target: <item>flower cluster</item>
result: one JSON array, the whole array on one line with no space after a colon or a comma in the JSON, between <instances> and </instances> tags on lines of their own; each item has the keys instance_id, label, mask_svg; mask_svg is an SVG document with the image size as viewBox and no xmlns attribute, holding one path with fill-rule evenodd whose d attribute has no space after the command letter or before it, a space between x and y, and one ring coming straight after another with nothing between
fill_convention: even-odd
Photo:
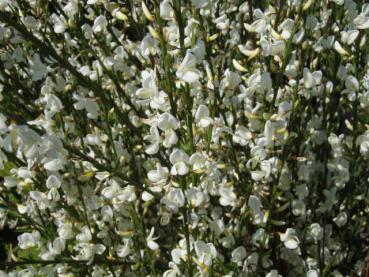
<instances>
[{"instance_id":1,"label":"flower cluster","mask_svg":"<svg viewBox=\"0 0 369 277\"><path fill-rule=\"evenodd\" d=\"M0 230L11 239L1 241L0 276L166 276L269 276L356 276L369 269L365 258L369 249L369 43L369 5L360 0L247 0L140 0L118 1L96 0L0 0Z\"/></svg>"}]
</instances>

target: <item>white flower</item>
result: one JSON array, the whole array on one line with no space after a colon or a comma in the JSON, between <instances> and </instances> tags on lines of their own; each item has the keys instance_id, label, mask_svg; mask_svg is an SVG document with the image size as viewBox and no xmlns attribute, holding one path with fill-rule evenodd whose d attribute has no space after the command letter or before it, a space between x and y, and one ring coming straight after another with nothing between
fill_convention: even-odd
<instances>
[{"instance_id":1,"label":"white flower","mask_svg":"<svg viewBox=\"0 0 369 277\"><path fill-rule=\"evenodd\" d=\"M227 68L224 74L224 78L222 80L222 85L226 88L231 89L231 90L235 88L241 83L241 79L238 73L233 72L228 69Z\"/></svg>"},{"instance_id":2,"label":"white flower","mask_svg":"<svg viewBox=\"0 0 369 277\"><path fill-rule=\"evenodd\" d=\"M349 75L346 80L345 83L345 85L347 90L352 91L354 92L359 90L359 86L360 86L359 82L356 77L355 77L351 75Z\"/></svg>"},{"instance_id":3,"label":"white flower","mask_svg":"<svg viewBox=\"0 0 369 277\"><path fill-rule=\"evenodd\" d=\"M197 153L192 154L190 158L189 162L192 166L193 170L198 173L204 172L203 171L205 167L205 162L206 164L205 158L201 153L195 152Z\"/></svg>"},{"instance_id":4,"label":"white flower","mask_svg":"<svg viewBox=\"0 0 369 277\"><path fill-rule=\"evenodd\" d=\"M238 266L242 266L243 262L243 261L246 257L246 249L242 246L240 246L238 247L232 251L232 262L236 263Z\"/></svg>"},{"instance_id":5,"label":"white flower","mask_svg":"<svg viewBox=\"0 0 369 277\"><path fill-rule=\"evenodd\" d=\"M46 65L42 63L40 55L37 52L33 57L32 59L29 59L29 71L32 78L32 81L38 81L42 79L46 76L48 72L47 67Z\"/></svg>"},{"instance_id":6,"label":"white flower","mask_svg":"<svg viewBox=\"0 0 369 277\"><path fill-rule=\"evenodd\" d=\"M172 259L175 264L179 264L184 260L185 260L187 256L186 257L187 252L186 249L176 248L177 249L173 249L171 252Z\"/></svg>"},{"instance_id":7,"label":"white flower","mask_svg":"<svg viewBox=\"0 0 369 277\"><path fill-rule=\"evenodd\" d=\"M136 194L135 193L136 189L135 186L129 185L128 185L117 195L117 199L120 201L125 202L132 202L136 200L137 198Z\"/></svg>"},{"instance_id":8,"label":"white flower","mask_svg":"<svg viewBox=\"0 0 369 277\"><path fill-rule=\"evenodd\" d=\"M167 94L164 91L160 91L154 95L150 103L150 107L153 109L158 109L163 111L167 111L169 108L169 99Z\"/></svg>"},{"instance_id":9,"label":"white flower","mask_svg":"<svg viewBox=\"0 0 369 277\"><path fill-rule=\"evenodd\" d=\"M312 239L316 241L321 240L322 240L323 236L323 229L318 223L314 223L310 225L308 229L308 234Z\"/></svg>"},{"instance_id":10,"label":"white flower","mask_svg":"<svg viewBox=\"0 0 369 277\"><path fill-rule=\"evenodd\" d=\"M64 251L65 247L65 239L61 238L56 238L53 242L53 243L48 242L48 251L42 254L41 257L44 260L52 260L56 257L55 256L59 255Z\"/></svg>"},{"instance_id":11,"label":"white flower","mask_svg":"<svg viewBox=\"0 0 369 277\"><path fill-rule=\"evenodd\" d=\"M252 241L254 245L260 248L261 247L267 247L267 246L269 242L269 236L263 228L259 228L253 235L252 237Z\"/></svg>"},{"instance_id":12,"label":"white flower","mask_svg":"<svg viewBox=\"0 0 369 277\"><path fill-rule=\"evenodd\" d=\"M156 93L158 89L156 84L155 71L150 69L151 70L146 70L141 73L142 83L142 85L143 87L137 90L136 95L142 99L147 99L153 97Z\"/></svg>"},{"instance_id":13,"label":"white flower","mask_svg":"<svg viewBox=\"0 0 369 277\"><path fill-rule=\"evenodd\" d=\"M288 40L290 38L294 24L294 20L290 19L292 18L287 18L278 26L277 30L280 32L282 32L281 35L281 36L284 40Z\"/></svg>"},{"instance_id":14,"label":"white flower","mask_svg":"<svg viewBox=\"0 0 369 277\"><path fill-rule=\"evenodd\" d=\"M264 127L264 137L257 139L257 142L256 142L258 146L269 146L272 144L274 136L275 129L272 122L269 120L267 120Z\"/></svg>"},{"instance_id":15,"label":"white flower","mask_svg":"<svg viewBox=\"0 0 369 277\"><path fill-rule=\"evenodd\" d=\"M105 16L101 15L97 17L96 17L94 21L93 27L92 28L94 33L104 32L105 31L108 24L108 22Z\"/></svg>"},{"instance_id":16,"label":"white flower","mask_svg":"<svg viewBox=\"0 0 369 277\"><path fill-rule=\"evenodd\" d=\"M164 167L162 167L160 163L157 163L156 166L156 170L152 170L148 172L148 177L151 182L161 185L163 185L166 183L169 173L169 172L168 168Z\"/></svg>"},{"instance_id":17,"label":"white flower","mask_svg":"<svg viewBox=\"0 0 369 277\"><path fill-rule=\"evenodd\" d=\"M202 241L196 241L194 244L195 251L199 262L207 267L211 266L212 262L212 261L215 257L216 259L217 253L216 249L212 243L206 243Z\"/></svg>"},{"instance_id":18,"label":"white flower","mask_svg":"<svg viewBox=\"0 0 369 277\"><path fill-rule=\"evenodd\" d=\"M234 142L244 146L248 145L251 141L252 137L252 133L245 127L241 125L238 125L232 138Z\"/></svg>"},{"instance_id":19,"label":"white flower","mask_svg":"<svg viewBox=\"0 0 369 277\"><path fill-rule=\"evenodd\" d=\"M245 262L246 266L254 271L256 271L256 270L258 263L259 258L259 254L255 252L252 253L247 257Z\"/></svg>"},{"instance_id":20,"label":"white flower","mask_svg":"<svg viewBox=\"0 0 369 277\"><path fill-rule=\"evenodd\" d=\"M186 197L188 201L189 204L194 207L198 207L207 199L207 195L200 190L196 188L190 188L186 193Z\"/></svg>"},{"instance_id":21,"label":"white flower","mask_svg":"<svg viewBox=\"0 0 369 277\"><path fill-rule=\"evenodd\" d=\"M341 41L344 43L348 45L352 45L358 36L359 35L359 31L357 30L351 30L347 31L341 31Z\"/></svg>"},{"instance_id":22,"label":"white flower","mask_svg":"<svg viewBox=\"0 0 369 277\"><path fill-rule=\"evenodd\" d=\"M254 222L257 224L263 223L262 222L264 218L264 214L261 210L262 206L262 204L260 200L257 196L253 195L252 194L249 198L248 203L249 208L252 210L253 214Z\"/></svg>"},{"instance_id":23,"label":"white flower","mask_svg":"<svg viewBox=\"0 0 369 277\"><path fill-rule=\"evenodd\" d=\"M209 126L213 122L210 116L209 117L210 113L208 107L202 104L200 104L195 114L195 122L199 124L200 127L205 128Z\"/></svg>"},{"instance_id":24,"label":"white flower","mask_svg":"<svg viewBox=\"0 0 369 277\"><path fill-rule=\"evenodd\" d=\"M170 0L165 0L160 3L160 17L161 17L166 20L172 20L174 16L174 12L172 6L172 1Z\"/></svg>"},{"instance_id":25,"label":"white flower","mask_svg":"<svg viewBox=\"0 0 369 277\"><path fill-rule=\"evenodd\" d=\"M174 175L185 175L187 174L189 170L188 166L189 160L189 156L183 151L179 149L174 149L169 158L171 163L172 163L171 174Z\"/></svg>"},{"instance_id":26,"label":"white flower","mask_svg":"<svg viewBox=\"0 0 369 277\"><path fill-rule=\"evenodd\" d=\"M310 71L308 68L304 68L303 72L303 76L304 84L305 88L309 89L314 87L315 86L320 84L321 82L322 76L322 72L320 71L316 71L312 73Z\"/></svg>"},{"instance_id":27,"label":"white flower","mask_svg":"<svg viewBox=\"0 0 369 277\"><path fill-rule=\"evenodd\" d=\"M83 226L85 227L82 227L81 233L79 233L76 237L76 239L80 242L87 242L91 241L92 237L90 230L87 226Z\"/></svg>"},{"instance_id":28,"label":"white flower","mask_svg":"<svg viewBox=\"0 0 369 277\"><path fill-rule=\"evenodd\" d=\"M359 30L360 29L368 29L369 27L369 16L366 15L361 13L355 18L353 22Z\"/></svg>"},{"instance_id":29,"label":"white flower","mask_svg":"<svg viewBox=\"0 0 369 277\"><path fill-rule=\"evenodd\" d=\"M63 105L61 101L57 96L53 95L47 95L44 100L46 103L45 108L46 108L44 112L45 112L45 116L47 119L51 119L55 114L59 112L63 109Z\"/></svg>"},{"instance_id":30,"label":"white flower","mask_svg":"<svg viewBox=\"0 0 369 277\"><path fill-rule=\"evenodd\" d=\"M151 34L147 34L141 42L140 47L142 54L146 57L147 57L152 54L153 55L155 55L157 50L158 45L157 41L153 38Z\"/></svg>"},{"instance_id":31,"label":"white flower","mask_svg":"<svg viewBox=\"0 0 369 277\"><path fill-rule=\"evenodd\" d=\"M269 23L269 19L268 16L264 15L264 13L259 9L255 9L253 13L253 17L255 18L254 22L250 25L248 24L244 24L245 28L250 32L255 32L261 34L265 33L267 31L267 27Z\"/></svg>"},{"instance_id":32,"label":"white flower","mask_svg":"<svg viewBox=\"0 0 369 277\"><path fill-rule=\"evenodd\" d=\"M55 175L51 175L47 178L46 182L46 186L48 189L55 188L60 188L61 184L61 181L59 177Z\"/></svg>"},{"instance_id":33,"label":"white flower","mask_svg":"<svg viewBox=\"0 0 369 277\"><path fill-rule=\"evenodd\" d=\"M74 108L77 110L80 110L85 109L87 112L87 117L92 119L96 119L99 115L99 110L100 112L99 106L96 102L91 99L80 96L74 93L73 98L78 102L74 104Z\"/></svg>"},{"instance_id":34,"label":"white flower","mask_svg":"<svg viewBox=\"0 0 369 277\"><path fill-rule=\"evenodd\" d=\"M94 257L95 254L101 254L105 251L106 247L105 246L101 244L97 244L82 242L83 243L78 243L74 248L77 253L77 256L72 256L72 258L78 261L87 261L87 265L88 265L92 264Z\"/></svg>"},{"instance_id":35,"label":"white flower","mask_svg":"<svg viewBox=\"0 0 369 277\"><path fill-rule=\"evenodd\" d=\"M51 17L54 24L54 28L53 28L55 33L59 34L64 33L68 26L68 24L64 17L63 16L59 16L53 13Z\"/></svg>"},{"instance_id":36,"label":"white flower","mask_svg":"<svg viewBox=\"0 0 369 277\"><path fill-rule=\"evenodd\" d=\"M357 142L360 146L360 153L365 156L368 156L369 152L369 131L367 131L367 132L359 136L358 135Z\"/></svg>"},{"instance_id":37,"label":"white flower","mask_svg":"<svg viewBox=\"0 0 369 277\"><path fill-rule=\"evenodd\" d=\"M76 14L78 13L78 0L69 0L67 4L63 7L63 11L70 17L72 17Z\"/></svg>"},{"instance_id":38,"label":"white flower","mask_svg":"<svg viewBox=\"0 0 369 277\"><path fill-rule=\"evenodd\" d=\"M111 207L109 206L103 206L101 209L102 220L106 222L112 222L114 214L113 215L113 211ZM101 201L101 198L100 199Z\"/></svg>"},{"instance_id":39,"label":"white flower","mask_svg":"<svg viewBox=\"0 0 369 277\"><path fill-rule=\"evenodd\" d=\"M264 56L279 56L283 54L285 52L286 44L284 40L267 39L268 38L264 37L260 40L260 44L261 48L263 51Z\"/></svg>"},{"instance_id":40,"label":"white flower","mask_svg":"<svg viewBox=\"0 0 369 277\"><path fill-rule=\"evenodd\" d=\"M57 230L59 237L60 237L66 240L74 237L73 229L72 229L73 227L71 223L61 223L59 227L58 225L58 230Z\"/></svg>"},{"instance_id":41,"label":"white flower","mask_svg":"<svg viewBox=\"0 0 369 277\"><path fill-rule=\"evenodd\" d=\"M29 194L32 199L37 202L37 204L40 210L44 210L48 208L50 203L50 202L46 194L42 192L36 191L31 191Z\"/></svg>"},{"instance_id":42,"label":"white flower","mask_svg":"<svg viewBox=\"0 0 369 277\"><path fill-rule=\"evenodd\" d=\"M222 186L219 189L220 198L219 201L222 206L235 206L235 203L237 199L237 195L233 192L233 188Z\"/></svg>"},{"instance_id":43,"label":"white flower","mask_svg":"<svg viewBox=\"0 0 369 277\"><path fill-rule=\"evenodd\" d=\"M298 216L305 215L306 210L306 206L304 201L300 199L296 199L292 201L292 211L293 215Z\"/></svg>"},{"instance_id":44,"label":"white flower","mask_svg":"<svg viewBox=\"0 0 369 277\"><path fill-rule=\"evenodd\" d=\"M204 41L200 38L198 38L195 45L191 50L191 51L195 56L197 60L197 63L201 63L204 59L206 52L205 45Z\"/></svg>"},{"instance_id":45,"label":"white flower","mask_svg":"<svg viewBox=\"0 0 369 277\"><path fill-rule=\"evenodd\" d=\"M160 145L161 139L158 129L154 126L153 125L150 129L150 135L146 135L144 138L144 140L148 140L151 144L145 149L145 152L150 155L154 155L154 154L158 153Z\"/></svg>"},{"instance_id":46,"label":"white flower","mask_svg":"<svg viewBox=\"0 0 369 277\"><path fill-rule=\"evenodd\" d=\"M34 231L31 233L24 233L19 236L18 237L18 244L21 249L28 249L34 247L39 243L40 237L41 237L39 232L38 231Z\"/></svg>"},{"instance_id":47,"label":"white flower","mask_svg":"<svg viewBox=\"0 0 369 277\"><path fill-rule=\"evenodd\" d=\"M185 202L185 197L181 189L173 188L175 189L171 189L169 193L164 196L161 200L161 201L167 208L171 210L175 213L178 212L178 209L184 206Z\"/></svg>"},{"instance_id":48,"label":"white flower","mask_svg":"<svg viewBox=\"0 0 369 277\"><path fill-rule=\"evenodd\" d=\"M156 250L160 247L159 246L154 240L157 238L153 238L154 232L154 227L152 227L150 232L147 238L146 237L147 246L152 250Z\"/></svg>"},{"instance_id":49,"label":"white flower","mask_svg":"<svg viewBox=\"0 0 369 277\"><path fill-rule=\"evenodd\" d=\"M255 73L249 77L247 82L248 86L248 90L251 93L257 92L261 94L270 91L272 87L272 82L270 74L271 73L265 72L261 74L258 72L256 73Z\"/></svg>"},{"instance_id":50,"label":"white flower","mask_svg":"<svg viewBox=\"0 0 369 277\"><path fill-rule=\"evenodd\" d=\"M296 231L292 228L287 228L286 232L285 233L280 235L280 238L282 242L283 242L285 247L292 250L297 249L300 242L296 234Z\"/></svg>"},{"instance_id":51,"label":"white flower","mask_svg":"<svg viewBox=\"0 0 369 277\"><path fill-rule=\"evenodd\" d=\"M186 55L179 67L176 73L177 77L181 79L183 81L189 83L193 83L197 81L200 77L201 73L196 67L196 58L191 52L187 51Z\"/></svg>"},{"instance_id":52,"label":"white flower","mask_svg":"<svg viewBox=\"0 0 369 277\"><path fill-rule=\"evenodd\" d=\"M340 212L337 216L333 218L333 220L338 227L344 227L342 226L346 225L348 217L347 218L347 213L345 212Z\"/></svg>"},{"instance_id":53,"label":"white flower","mask_svg":"<svg viewBox=\"0 0 369 277\"><path fill-rule=\"evenodd\" d=\"M87 24L82 25L81 29L85 38L88 39L92 39L93 37L93 31L91 26L90 25L86 23Z\"/></svg>"},{"instance_id":54,"label":"white flower","mask_svg":"<svg viewBox=\"0 0 369 277\"><path fill-rule=\"evenodd\" d=\"M228 19L226 14L224 14L214 20L215 25L216 23L216 28L223 31L224 30L228 29L229 25L229 19Z\"/></svg>"},{"instance_id":55,"label":"white flower","mask_svg":"<svg viewBox=\"0 0 369 277\"><path fill-rule=\"evenodd\" d=\"M131 250L131 240L129 239L123 239L123 245L119 245L117 248L117 253L118 257L123 258L127 257L130 254Z\"/></svg>"},{"instance_id":56,"label":"white flower","mask_svg":"<svg viewBox=\"0 0 369 277\"><path fill-rule=\"evenodd\" d=\"M178 122L176 118L174 116L167 112L166 112L158 116L158 121L157 125L160 130L165 131L171 129L175 130L176 129L178 128Z\"/></svg>"},{"instance_id":57,"label":"white flower","mask_svg":"<svg viewBox=\"0 0 369 277\"><path fill-rule=\"evenodd\" d=\"M150 102L150 107L153 109L157 109L165 111L169 109L169 99L167 94L163 91L159 91L156 82L156 76L155 78L156 71L150 69L144 71L141 73L142 79L142 87L136 91L136 95L141 99L140 103L144 104Z\"/></svg>"},{"instance_id":58,"label":"white flower","mask_svg":"<svg viewBox=\"0 0 369 277\"><path fill-rule=\"evenodd\" d=\"M106 187L102 190L101 194L108 199L112 199L114 198L120 193L121 189L118 183L113 179L109 181L109 183L110 185Z\"/></svg>"}]
</instances>

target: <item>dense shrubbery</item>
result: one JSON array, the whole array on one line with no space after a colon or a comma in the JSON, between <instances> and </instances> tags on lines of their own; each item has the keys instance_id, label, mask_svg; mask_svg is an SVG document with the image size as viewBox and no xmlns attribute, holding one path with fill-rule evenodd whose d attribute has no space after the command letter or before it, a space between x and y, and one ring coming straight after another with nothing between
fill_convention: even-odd
<instances>
[{"instance_id":1,"label":"dense shrubbery","mask_svg":"<svg viewBox=\"0 0 369 277\"><path fill-rule=\"evenodd\" d=\"M260 0L237 1L208 0L120 1L94 0L0 0L0 211L1 245L0 276L310 276L352 276L364 273L369 234L368 220L369 96L368 40L369 6L362 1L344 0Z\"/></svg>"}]
</instances>

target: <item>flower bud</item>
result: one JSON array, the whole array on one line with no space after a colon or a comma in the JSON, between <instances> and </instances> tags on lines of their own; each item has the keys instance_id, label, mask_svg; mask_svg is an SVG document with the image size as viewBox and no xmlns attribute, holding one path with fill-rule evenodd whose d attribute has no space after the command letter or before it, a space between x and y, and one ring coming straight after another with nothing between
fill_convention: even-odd
<instances>
[{"instance_id":1,"label":"flower bud","mask_svg":"<svg viewBox=\"0 0 369 277\"><path fill-rule=\"evenodd\" d=\"M144 1L142 1L142 9L145 16L150 22L153 22L154 21L154 17L153 16L148 9Z\"/></svg>"}]
</instances>

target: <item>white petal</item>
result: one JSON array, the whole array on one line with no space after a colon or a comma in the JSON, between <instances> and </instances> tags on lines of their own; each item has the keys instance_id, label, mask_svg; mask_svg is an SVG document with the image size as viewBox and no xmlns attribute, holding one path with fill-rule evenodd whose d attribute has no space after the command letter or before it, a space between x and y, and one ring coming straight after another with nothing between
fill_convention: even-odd
<instances>
[{"instance_id":1,"label":"white petal","mask_svg":"<svg viewBox=\"0 0 369 277\"><path fill-rule=\"evenodd\" d=\"M304 82L304 86L309 89L313 87L315 85L315 81L312 74L309 69L305 68L304 67L303 74Z\"/></svg>"},{"instance_id":2,"label":"white petal","mask_svg":"<svg viewBox=\"0 0 369 277\"><path fill-rule=\"evenodd\" d=\"M306 273L306 277L318 277L319 276L316 270L310 270Z\"/></svg>"},{"instance_id":3,"label":"white petal","mask_svg":"<svg viewBox=\"0 0 369 277\"><path fill-rule=\"evenodd\" d=\"M54 28L54 32L57 33L64 33L65 29L66 29L65 25L61 23L59 23L55 25Z\"/></svg>"},{"instance_id":4,"label":"white petal","mask_svg":"<svg viewBox=\"0 0 369 277\"><path fill-rule=\"evenodd\" d=\"M173 249L171 252L172 259L175 264L180 264L181 262L181 261L185 255L186 254L185 250L181 249Z\"/></svg>"},{"instance_id":5,"label":"white petal","mask_svg":"<svg viewBox=\"0 0 369 277\"><path fill-rule=\"evenodd\" d=\"M248 202L248 206L255 212L257 211L258 212L262 206L260 199L256 196L255 195L251 195L249 198Z\"/></svg>"},{"instance_id":6,"label":"white petal","mask_svg":"<svg viewBox=\"0 0 369 277\"><path fill-rule=\"evenodd\" d=\"M187 174L189 170L187 166L184 162L180 162L175 165L177 173L179 174L177 175L185 175Z\"/></svg>"},{"instance_id":7,"label":"white petal","mask_svg":"<svg viewBox=\"0 0 369 277\"><path fill-rule=\"evenodd\" d=\"M149 88L141 88L136 91L136 95L142 99L147 99L153 97L155 92L154 91L153 89Z\"/></svg>"},{"instance_id":8,"label":"white petal","mask_svg":"<svg viewBox=\"0 0 369 277\"><path fill-rule=\"evenodd\" d=\"M148 177L150 181L156 183L154 182L158 182L161 178L157 171L155 170L150 171L148 173Z\"/></svg>"},{"instance_id":9,"label":"white petal","mask_svg":"<svg viewBox=\"0 0 369 277\"><path fill-rule=\"evenodd\" d=\"M159 248L159 245L155 242L152 240L151 240L147 242L148 247L152 250L155 250Z\"/></svg>"},{"instance_id":10,"label":"white petal","mask_svg":"<svg viewBox=\"0 0 369 277\"><path fill-rule=\"evenodd\" d=\"M155 143L153 144L152 144L148 147L146 148L145 152L150 155L154 155L154 154L158 153L159 149L159 144Z\"/></svg>"},{"instance_id":11,"label":"white petal","mask_svg":"<svg viewBox=\"0 0 369 277\"><path fill-rule=\"evenodd\" d=\"M262 171L258 170L259 171L253 171L251 172L251 176L254 181L260 181L265 175L266 174Z\"/></svg>"},{"instance_id":12,"label":"white petal","mask_svg":"<svg viewBox=\"0 0 369 277\"><path fill-rule=\"evenodd\" d=\"M369 17L365 16L362 14L359 15L355 18L353 22L354 22L354 23L357 27L359 29L365 29L369 28Z\"/></svg>"},{"instance_id":13,"label":"white petal","mask_svg":"<svg viewBox=\"0 0 369 277\"><path fill-rule=\"evenodd\" d=\"M171 129L165 131L165 138L163 142L163 145L167 148L169 148L176 144L178 140L178 138L175 131Z\"/></svg>"},{"instance_id":14,"label":"white petal","mask_svg":"<svg viewBox=\"0 0 369 277\"><path fill-rule=\"evenodd\" d=\"M123 246L121 246L117 248L117 253L118 257L123 258L129 255L130 253L130 248L128 243L127 243Z\"/></svg>"},{"instance_id":15,"label":"white petal","mask_svg":"<svg viewBox=\"0 0 369 277\"><path fill-rule=\"evenodd\" d=\"M315 85L319 85L321 82L322 77L322 73L319 69L319 71L315 71L312 73L315 83Z\"/></svg>"},{"instance_id":16,"label":"white petal","mask_svg":"<svg viewBox=\"0 0 369 277\"><path fill-rule=\"evenodd\" d=\"M341 45L338 41L335 41L334 46L335 49L340 55L345 56L350 54L341 46Z\"/></svg>"},{"instance_id":17,"label":"white petal","mask_svg":"<svg viewBox=\"0 0 369 277\"><path fill-rule=\"evenodd\" d=\"M142 193L142 200L146 202L151 200L155 197L153 195L145 191Z\"/></svg>"},{"instance_id":18,"label":"white petal","mask_svg":"<svg viewBox=\"0 0 369 277\"><path fill-rule=\"evenodd\" d=\"M297 248L298 248L299 241L297 237L295 236L290 236L284 243L285 247L289 249L293 250Z\"/></svg>"},{"instance_id":19,"label":"white petal","mask_svg":"<svg viewBox=\"0 0 369 277\"><path fill-rule=\"evenodd\" d=\"M274 129L271 121L269 120L265 123L264 132L264 137L268 140L266 141L271 142L273 138L274 133Z\"/></svg>"},{"instance_id":20,"label":"white petal","mask_svg":"<svg viewBox=\"0 0 369 277\"><path fill-rule=\"evenodd\" d=\"M46 182L46 184L47 188L51 189L52 188L59 188L61 185L61 181L57 176L53 175L49 176Z\"/></svg>"},{"instance_id":21,"label":"white petal","mask_svg":"<svg viewBox=\"0 0 369 277\"><path fill-rule=\"evenodd\" d=\"M202 104L200 104L195 114L195 121L198 122L203 118L208 117L209 115L209 111L208 107Z\"/></svg>"},{"instance_id":22,"label":"white petal","mask_svg":"<svg viewBox=\"0 0 369 277\"><path fill-rule=\"evenodd\" d=\"M199 123L200 127L205 128L207 127L213 122L211 118L209 117L205 117L207 118L202 118Z\"/></svg>"},{"instance_id":23,"label":"white petal","mask_svg":"<svg viewBox=\"0 0 369 277\"><path fill-rule=\"evenodd\" d=\"M266 30L267 26L266 21L262 19L259 19L255 21L251 24L251 31L253 32L260 33L264 33Z\"/></svg>"},{"instance_id":24,"label":"white petal","mask_svg":"<svg viewBox=\"0 0 369 277\"><path fill-rule=\"evenodd\" d=\"M55 171L62 170L63 169L63 165L61 160L59 159L54 159L44 164L44 168L47 170L51 171Z\"/></svg>"},{"instance_id":25,"label":"white petal","mask_svg":"<svg viewBox=\"0 0 369 277\"><path fill-rule=\"evenodd\" d=\"M184 72L182 76L182 80L184 80L186 82L191 83L195 82L199 79L200 75L200 72L196 69L192 69L194 70L189 70Z\"/></svg>"}]
</instances>

